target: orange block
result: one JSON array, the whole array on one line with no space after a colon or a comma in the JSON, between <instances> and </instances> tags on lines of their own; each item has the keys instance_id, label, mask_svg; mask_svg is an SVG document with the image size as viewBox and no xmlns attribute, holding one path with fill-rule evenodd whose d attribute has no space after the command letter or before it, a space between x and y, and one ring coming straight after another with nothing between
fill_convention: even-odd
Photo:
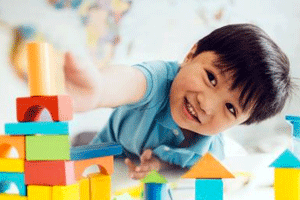
<instances>
[{"instance_id":1,"label":"orange block","mask_svg":"<svg viewBox=\"0 0 300 200\"><path fill-rule=\"evenodd\" d=\"M67 121L72 120L73 116L72 100L69 96L65 95L60 95L56 96L39 96L29 97L17 98L16 102L17 112L17 118L19 122L28 122L39 121L40 113L41 115L42 110L46 109L50 112L53 121Z\"/></svg>"},{"instance_id":2,"label":"orange block","mask_svg":"<svg viewBox=\"0 0 300 200\"><path fill-rule=\"evenodd\" d=\"M182 176L182 178L192 178L205 179L215 179L230 178L234 178L234 175L230 172L214 157L210 153L206 153L187 173Z\"/></svg>"},{"instance_id":3,"label":"orange block","mask_svg":"<svg viewBox=\"0 0 300 200\"><path fill-rule=\"evenodd\" d=\"M74 169L74 161L60 161L56 160L58 161L26 161L25 164L25 184L28 185L35 185L54 186L59 185L61 186L74 184L76 183Z\"/></svg>"},{"instance_id":4,"label":"orange block","mask_svg":"<svg viewBox=\"0 0 300 200\"><path fill-rule=\"evenodd\" d=\"M100 170L100 173L104 175L111 175L113 172L114 161L113 160L113 156L108 156L106 157L101 157L92 159L84 160L74 161L75 167L75 176L77 181L78 181L84 178L82 175L85 169L90 166L94 165L98 165Z\"/></svg>"},{"instance_id":5,"label":"orange block","mask_svg":"<svg viewBox=\"0 0 300 200\"><path fill-rule=\"evenodd\" d=\"M20 159L25 159L25 136L16 136L0 135L0 158L7 158L8 154L9 154L12 147L14 147L17 149L19 156Z\"/></svg>"}]
</instances>

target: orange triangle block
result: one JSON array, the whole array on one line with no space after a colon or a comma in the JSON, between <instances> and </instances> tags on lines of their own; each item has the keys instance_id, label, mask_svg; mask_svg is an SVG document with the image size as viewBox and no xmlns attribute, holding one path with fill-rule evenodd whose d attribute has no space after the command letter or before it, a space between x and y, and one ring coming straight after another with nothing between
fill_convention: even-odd
<instances>
[{"instance_id":1,"label":"orange triangle block","mask_svg":"<svg viewBox=\"0 0 300 200\"><path fill-rule=\"evenodd\" d=\"M182 178L186 178L205 179L214 179L231 178L235 178L233 174L226 169L218 160L209 153L206 153L187 173L182 176Z\"/></svg>"}]
</instances>

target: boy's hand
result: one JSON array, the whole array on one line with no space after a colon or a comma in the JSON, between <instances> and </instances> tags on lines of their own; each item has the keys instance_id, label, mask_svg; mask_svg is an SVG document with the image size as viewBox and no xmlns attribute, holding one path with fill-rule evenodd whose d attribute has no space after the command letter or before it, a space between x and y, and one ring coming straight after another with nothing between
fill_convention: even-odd
<instances>
[{"instance_id":1,"label":"boy's hand","mask_svg":"<svg viewBox=\"0 0 300 200\"><path fill-rule=\"evenodd\" d=\"M154 170L158 171L161 169L162 165L162 161L158 159L158 158L154 156L152 150L148 149L143 152L143 153L140 157L140 164L141 165L137 166L128 158L125 159L125 163L128 167L129 171L129 176L133 179L141 179L145 177L150 171Z\"/></svg>"},{"instance_id":2,"label":"boy's hand","mask_svg":"<svg viewBox=\"0 0 300 200\"><path fill-rule=\"evenodd\" d=\"M66 91L72 98L74 102L74 111L77 112L90 110L96 108L100 98L99 91L100 90L98 82L99 72L91 63L78 63L78 62L71 53L65 53L64 71L65 70Z\"/></svg>"}]
</instances>

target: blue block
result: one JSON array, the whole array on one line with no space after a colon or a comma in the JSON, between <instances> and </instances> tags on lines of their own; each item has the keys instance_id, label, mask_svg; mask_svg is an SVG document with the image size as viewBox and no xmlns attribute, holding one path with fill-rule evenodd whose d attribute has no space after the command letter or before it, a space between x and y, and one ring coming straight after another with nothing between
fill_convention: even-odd
<instances>
[{"instance_id":1,"label":"blue block","mask_svg":"<svg viewBox=\"0 0 300 200\"><path fill-rule=\"evenodd\" d=\"M1 172L0 175L0 189L2 194L8 190L11 183L15 183L18 188L20 197L21 196L26 196L27 194L27 188L25 184L24 173L9 173Z\"/></svg>"},{"instance_id":2,"label":"blue block","mask_svg":"<svg viewBox=\"0 0 300 200\"><path fill-rule=\"evenodd\" d=\"M223 183L222 179L196 179L195 186L195 199L198 200L222 200L223 198Z\"/></svg>"},{"instance_id":3,"label":"blue block","mask_svg":"<svg viewBox=\"0 0 300 200\"><path fill-rule=\"evenodd\" d=\"M99 157L103 157L107 156L118 155L122 153L122 146L116 143L102 143L104 144L85 145L84 146L72 147L70 152L71 160L81 160L94 158Z\"/></svg>"},{"instance_id":4,"label":"blue block","mask_svg":"<svg viewBox=\"0 0 300 200\"><path fill-rule=\"evenodd\" d=\"M5 134L8 135L31 135L35 134L54 135L68 135L69 133L69 127L68 122L24 122L20 123L9 123L5 124Z\"/></svg>"},{"instance_id":5,"label":"blue block","mask_svg":"<svg viewBox=\"0 0 300 200\"><path fill-rule=\"evenodd\" d=\"M292 135L297 138L300 138L300 116L291 116L287 115L286 118L286 120L290 122L292 125L293 126Z\"/></svg>"},{"instance_id":6,"label":"blue block","mask_svg":"<svg viewBox=\"0 0 300 200\"><path fill-rule=\"evenodd\" d=\"M300 161L295 154L294 154L288 149L286 149L269 167L282 168L300 168Z\"/></svg>"},{"instance_id":7,"label":"blue block","mask_svg":"<svg viewBox=\"0 0 300 200\"><path fill-rule=\"evenodd\" d=\"M145 200L166 200L167 198L167 193L168 195L166 184L152 183L146 183L145 186L144 194Z\"/></svg>"}]
</instances>

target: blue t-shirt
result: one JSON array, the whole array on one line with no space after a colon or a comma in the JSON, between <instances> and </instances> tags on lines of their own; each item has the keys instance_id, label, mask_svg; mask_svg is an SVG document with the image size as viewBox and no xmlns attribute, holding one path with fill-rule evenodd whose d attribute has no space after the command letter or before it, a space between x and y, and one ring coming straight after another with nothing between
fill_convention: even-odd
<instances>
[{"instance_id":1,"label":"blue t-shirt","mask_svg":"<svg viewBox=\"0 0 300 200\"><path fill-rule=\"evenodd\" d=\"M189 146L184 148L180 147L180 143L185 139L180 127L176 124L171 115L169 100L169 95L172 83L179 70L179 64L176 62L152 61L132 66L142 71L145 76L147 81L146 92L143 98L138 102L118 107L113 112L106 126L96 136L90 144L94 144L108 142L116 142L122 145L126 156L130 157L134 155L140 156L145 149L152 149L155 155L164 161L184 167L190 167L204 154L209 151L214 154L217 158L224 159L223 140L222 135L211 136L197 135L195 141Z\"/></svg>"}]
</instances>

